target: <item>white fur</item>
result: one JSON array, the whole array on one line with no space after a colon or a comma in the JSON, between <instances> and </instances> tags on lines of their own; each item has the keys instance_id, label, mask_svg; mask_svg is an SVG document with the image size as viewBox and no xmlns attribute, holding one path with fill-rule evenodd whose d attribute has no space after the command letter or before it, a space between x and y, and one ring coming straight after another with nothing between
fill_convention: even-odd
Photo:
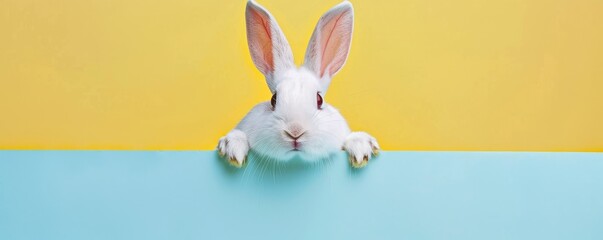
<instances>
[{"instance_id":1,"label":"white fur","mask_svg":"<svg viewBox=\"0 0 603 240\"><path fill-rule=\"evenodd\" d=\"M276 21L268 11L253 1L248 1L246 11L248 43L254 63L265 76L271 92L277 93L276 107L272 107L270 102L263 102L255 106L234 129L219 141L218 148L221 155L226 155L234 166L241 166L245 160L249 150L253 151L263 156L279 160L287 160L296 157L308 160L318 160L326 158L342 149L348 152L353 166L362 168L379 148L375 138L363 132L351 132L345 120L335 108L325 102L319 110L316 103L316 94L320 93L326 101L325 94L333 75L339 71L346 61L350 46L353 24L353 9L351 3L345 1L332 8L320 18L309 44L304 65L299 68L295 67L289 45ZM294 132L302 135L296 140L299 145L296 150L292 139L287 132Z\"/></svg>"},{"instance_id":2,"label":"white fur","mask_svg":"<svg viewBox=\"0 0 603 240\"><path fill-rule=\"evenodd\" d=\"M220 138L219 142L218 147L219 154L226 157L233 166L241 167L246 158L247 154L249 150L249 145L248 141L247 136L244 132L237 129L234 129L225 136Z\"/></svg>"},{"instance_id":3,"label":"white fur","mask_svg":"<svg viewBox=\"0 0 603 240\"><path fill-rule=\"evenodd\" d=\"M354 132L349 134L343 145L344 149L346 149L350 157L351 164L356 167L361 167L367 164L370 159L372 154L378 154L379 146L375 138L364 132Z\"/></svg>"}]
</instances>

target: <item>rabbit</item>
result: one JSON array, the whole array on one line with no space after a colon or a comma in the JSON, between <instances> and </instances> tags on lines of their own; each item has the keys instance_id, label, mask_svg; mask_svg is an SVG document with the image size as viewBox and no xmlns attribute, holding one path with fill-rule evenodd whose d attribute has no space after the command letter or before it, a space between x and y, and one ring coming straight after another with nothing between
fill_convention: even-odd
<instances>
[{"instance_id":1,"label":"rabbit","mask_svg":"<svg viewBox=\"0 0 603 240\"><path fill-rule=\"evenodd\" d=\"M246 4L246 29L249 50L254 64L263 75L272 94L271 100L257 104L241 121L236 127L219 140L217 149L220 156L226 158L232 166L241 167L246 161L249 151L275 160L284 161L297 157L309 161L317 161L325 159L339 151L344 150L348 153L350 162L354 168L364 167L372 157L377 155L380 148L375 138L364 132L352 132L344 118L335 108L323 100L332 77L344 66L350 49L354 16L352 3L345 1L335 6L322 15L316 26L306 51L304 63L299 68L294 65L292 52L288 42L273 16L262 6L251 0Z\"/></svg>"}]
</instances>

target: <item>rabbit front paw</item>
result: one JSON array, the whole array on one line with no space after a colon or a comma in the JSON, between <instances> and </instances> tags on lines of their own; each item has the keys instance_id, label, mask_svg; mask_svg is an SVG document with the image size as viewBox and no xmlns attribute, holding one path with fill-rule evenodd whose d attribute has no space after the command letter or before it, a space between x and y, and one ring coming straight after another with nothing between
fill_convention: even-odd
<instances>
[{"instance_id":1,"label":"rabbit front paw","mask_svg":"<svg viewBox=\"0 0 603 240\"><path fill-rule=\"evenodd\" d=\"M240 130L234 129L225 136L219 139L219 142L217 147L218 153L221 157L225 157L228 161L230 165L238 168L242 167L246 160L249 149L249 145L248 143L246 134Z\"/></svg>"},{"instance_id":2,"label":"rabbit front paw","mask_svg":"<svg viewBox=\"0 0 603 240\"><path fill-rule=\"evenodd\" d=\"M348 136L344 143L343 148L349 155L349 159L353 167L358 168L364 167L366 165L373 155L377 155L380 148L375 138L368 134L364 132L351 132Z\"/></svg>"}]
</instances>

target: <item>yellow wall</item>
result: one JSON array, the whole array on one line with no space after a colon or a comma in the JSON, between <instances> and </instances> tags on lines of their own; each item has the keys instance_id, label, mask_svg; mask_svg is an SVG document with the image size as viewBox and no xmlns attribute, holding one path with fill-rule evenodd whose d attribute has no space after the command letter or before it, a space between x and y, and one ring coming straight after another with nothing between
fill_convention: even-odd
<instances>
[{"instance_id":1,"label":"yellow wall","mask_svg":"<svg viewBox=\"0 0 603 240\"><path fill-rule=\"evenodd\" d=\"M354 129L363 129L377 137L385 149L460 150L603 151L603 0L453 1L443 0L353 1L356 12L356 24L351 54L346 66L334 79L326 100L339 108ZM269 93L261 75L252 64L245 41L244 14L245 1L160 0L60 0L56 1L3 0L0 9L0 149L213 149L218 138L231 129L255 103L269 98ZM333 0L279 1L260 0L276 17L292 45L296 62L300 63L313 28L320 15L339 1Z\"/></svg>"}]
</instances>

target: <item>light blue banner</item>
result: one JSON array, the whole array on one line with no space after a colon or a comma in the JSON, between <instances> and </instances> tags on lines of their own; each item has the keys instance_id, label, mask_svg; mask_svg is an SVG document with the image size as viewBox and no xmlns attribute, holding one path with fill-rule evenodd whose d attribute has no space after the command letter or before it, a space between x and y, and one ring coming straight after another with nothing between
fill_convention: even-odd
<instances>
[{"instance_id":1,"label":"light blue banner","mask_svg":"<svg viewBox=\"0 0 603 240\"><path fill-rule=\"evenodd\" d=\"M309 165L297 162L276 165L271 163L252 161L243 169L232 168L216 157L216 152L196 151L0 151L0 240L33 239L323 239L592 239L603 239L603 153L405 152L384 152L364 169L355 170L350 167L343 153L330 161Z\"/></svg>"}]
</instances>

